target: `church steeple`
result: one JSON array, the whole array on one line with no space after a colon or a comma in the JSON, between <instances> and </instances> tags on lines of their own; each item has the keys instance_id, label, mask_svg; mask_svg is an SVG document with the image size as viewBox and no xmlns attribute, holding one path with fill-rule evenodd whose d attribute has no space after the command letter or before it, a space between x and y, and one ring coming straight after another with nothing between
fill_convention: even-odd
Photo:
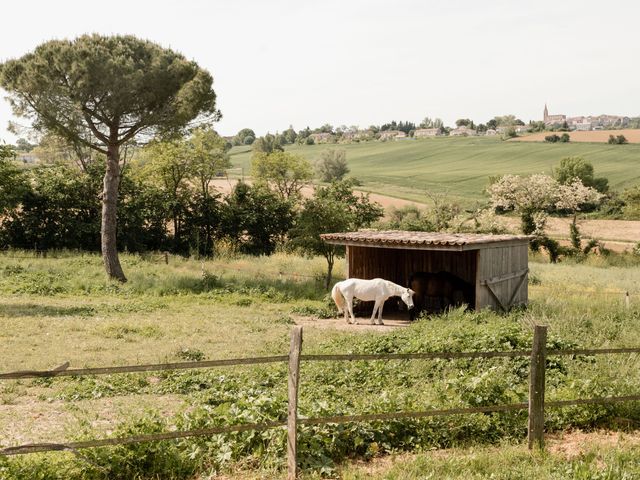
<instances>
[{"instance_id":1,"label":"church steeple","mask_svg":"<svg viewBox=\"0 0 640 480\"><path fill-rule=\"evenodd\" d=\"M548 110L546 102L545 101L545 105L543 115L543 121L546 123L548 119Z\"/></svg>"}]
</instances>

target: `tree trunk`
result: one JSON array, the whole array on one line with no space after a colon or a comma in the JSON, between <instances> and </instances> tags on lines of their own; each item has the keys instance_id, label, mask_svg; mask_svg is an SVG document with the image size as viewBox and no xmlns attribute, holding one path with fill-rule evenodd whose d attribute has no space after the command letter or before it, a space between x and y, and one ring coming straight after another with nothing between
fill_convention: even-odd
<instances>
[{"instance_id":1,"label":"tree trunk","mask_svg":"<svg viewBox=\"0 0 640 480\"><path fill-rule=\"evenodd\" d=\"M101 249L106 272L110 279L114 279L123 282L127 281L119 261L117 247L116 233L117 231L117 211L118 193L120 180L119 157L119 147L116 145L108 145L106 170L103 185L101 231Z\"/></svg>"},{"instance_id":2,"label":"tree trunk","mask_svg":"<svg viewBox=\"0 0 640 480\"><path fill-rule=\"evenodd\" d=\"M326 275L325 288L328 290L331 284L332 278L332 273L334 261L334 258L332 254L328 256L326 256L326 257L328 265L327 276Z\"/></svg>"}]
</instances>

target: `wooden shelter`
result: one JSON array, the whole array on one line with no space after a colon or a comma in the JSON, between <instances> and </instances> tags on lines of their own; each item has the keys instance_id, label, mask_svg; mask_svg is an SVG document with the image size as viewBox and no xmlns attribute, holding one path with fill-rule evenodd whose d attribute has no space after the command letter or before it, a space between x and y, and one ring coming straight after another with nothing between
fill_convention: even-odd
<instances>
[{"instance_id":1,"label":"wooden shelter","mask_svg":"<svg viewBox=\"0 0 640 480\"><path fill-rule=\"evenodd\" d=\"M477 310L487 308L505 311L516 305L526 305L528 301L528 245L530 237L519 235L457 234L425 232L393 231L361 231L355 232L322 234L323 240L330 244L346 246L346 278L383 278L408 287L410 277L419 272L433 273L448 272L471 285L472 297L466 303Z\"/></svg>"}]
</instances>

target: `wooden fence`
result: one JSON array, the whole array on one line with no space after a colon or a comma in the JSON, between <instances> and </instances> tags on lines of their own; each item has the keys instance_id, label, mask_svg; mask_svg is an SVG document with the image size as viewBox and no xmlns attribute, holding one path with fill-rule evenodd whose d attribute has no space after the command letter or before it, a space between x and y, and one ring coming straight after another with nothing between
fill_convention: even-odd
<instances>
[{"instance_id":1,"label":"wooden fence","mask_svg":"<svg viewBox=\"0 0 640 480\"><path fill-rule=\"evenodd\" d=\"M298 425L338 424L352 422L365 422L466 414L524 410L528 408L528 448L544 447L544 409L577 405L614 403L640 400L640 394L623 396L549 401L545 401L545 369L547 356L561 356L640 353L640 348L579 349L546 350L547 326L535 325L532 350L521 351L443 352L400 354L348 354L302 355L302 326L294 327L291 333L290 351L288 355L191 362L71 369L67 363L53 370L41 371L19 371L0 374L0 381L35 378L49 378L65 376L102 375L136 372L163 371L288 362L288 404L287 421L273 421L260 423L232 425L190 430L72 442L26 444L0 449L0 455L8 456L53 451L71 451L77 453L78 449L119 445L248 431L258 431L287 426L288 480L294 480L297 476L297 437ZM447 359L470 358L526 357L530 357L529 400L525 403L519 403L476 407L350 415L309 418L298 418L298 397L301 361L372 361Z\"/></svg>"}]
</instances>

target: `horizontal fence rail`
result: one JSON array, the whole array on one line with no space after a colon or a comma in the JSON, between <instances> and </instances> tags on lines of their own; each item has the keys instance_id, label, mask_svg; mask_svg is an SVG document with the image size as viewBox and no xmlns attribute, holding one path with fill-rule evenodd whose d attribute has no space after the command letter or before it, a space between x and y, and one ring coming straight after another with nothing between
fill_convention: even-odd
<instances>
[{"instance_id":1,"label":"horizontal fence rail","mask_svg":"<svg viewBox=\"0 0 640 480\"><path fill-rule=\"evenodd\" d=\"M204 360L196 362L155 363L143 365L126 365L110 367L69 368L67 363L53 370L22 370L14 372L0 373L0 380L14 380L32 378L67 377L89 375L111 375L121 373L150 372L159 371L186 370L203 368L226 367L240 365L254 365L268 363L277 363L289 361L288 355L274 355L264 357L234 358L219 360ZM513 350L500 352L442 352L408 353L343 354L304 354L300 356L300 360L313 362L342 361L399 360L429 360L465 358L473 358L526 357L531 355L531 350ZM626 348L547 350L547 355L596 355L611 354L640 353L640 348L630 347Z\"/></svg>"},{"instance_id":2,"label":"horizontal fence rail","mask_svg":"<svg viewBox=\"0 0 640 480\"><path fill-rule=\"evenodd\" d=\"M245 365L288 362L288 355L198 361L154 364L115 366L110 367L68 368L68 363L52 370L27 370L4 373L0 373L0 380L8 380L93 375L105 375L142 372L183 370ZM530 350L515 350L513 351L442 352L435 352L396 354L302 354L299 358L303 361L355 361L440 359L475 358L524 357L532 355ZM640 348L630 347L626 348L547 350L547 356L554 355L563 356L582 355L620 354L640 353Z\"/></svg>"},{"instance_id":3,"label":"horizontal fence rail","mask_svg":"<svg viewBox=\"0 0 640 480\"><path fill-rule=\"evenodd\" d=\"M180 370L289 362L289 410L286 421L271 421L260 423L220 426L208 428L109 438L72 442L37 443L1 448L0 455L7 456L56 451L75 451L80 449L121 445L250 431L262 431L274 428L288 427L288 470L290 479L296 478L297 425L309 426L358 422L369 422L468 414L529 410L529 421L534 420L535 432L530 429L529 436L530 446L534 444L543 445L544 408L560 408L581 405L640 401L640 394L612 397L544 401L544 359L548 356L631 354L640 353L640 347L589 349L545 349L546 327L536 326L534 333L534 343L531 350L458 352L439 352L384 354L302 354L302 327L295 327L292 334L293 341L288 355L170 363L70 369L68 362L52 370L32 370L0 373L0 380L9 380L71 376L102 375L143 372ZM537 370L537 382L541 381L542 394L535 388L536 411L532 411L532 391L527 402L510 404L415 411L359 414L315 417L299 417L297 409L297 400L299 381L300 361L378 361L493 358L512 358L531 357L532 372Z\"/></svg>"},{"instance_id":4,"label":"horizontal fence rail","mask_svg":"<svg viewBox=\"0 0 640 480\"><path fill-rule=\"evenodd\" d=\"M423 359L445 359L468 358L484 358L507 357L522 357L531 355L531 351L517 351L512 351L493 352L489 351L469 352L434 352L418 353L396 354L306 354L301 356L301 359L307 361L360 361L383 360L400 360Z\"/></svg>"},{"instance_id":5,"label":"horizontal fence rail","mask_svg":"<svg viewBox=\"0 0 640 480\"><path fill-rule=\"evenodd\" d=\"M595 349L573 349L551 350L547 350L547 355L589 355L612 354L617 354L640 353L640 348L631 347L629 348L617 348Z\"/></svg>"},{"instance_id":6,"label":"horizontal fence rail","mask_svg":"<svg viewBox=\"0 0 640 480\"><path fill-rule=\"evenodd\" d=\"M271 422L215 427L182 431L174 431L152 434L148 434L125 437L106 438L102 439L62 443L37 443L5 448L0 450L0 455L10 456L44 452L72 450L139 443L164 440L168 440L211 435L250 431L262 431L273 428L286 426L286 421L271 421Z\"/></svg>"},{"instance_id":7,"label":"horizontal fence rail","mask_svg":"<svg viewBox=\"0 0 640 480\"><path fill-rule=\"evenodd\" d=\"M289 361L287 355L273 356L247 358L242 358L218 360L154 364L88 368L72 369L62 368L51 370L41 371L35 370L19 371L0 374L0 380L15 379L41 378L71 376L104 375L139 372L168 371L191 369L196 369L229 366L261 364L283 362Z\"/></svg>"}]
</instances>

